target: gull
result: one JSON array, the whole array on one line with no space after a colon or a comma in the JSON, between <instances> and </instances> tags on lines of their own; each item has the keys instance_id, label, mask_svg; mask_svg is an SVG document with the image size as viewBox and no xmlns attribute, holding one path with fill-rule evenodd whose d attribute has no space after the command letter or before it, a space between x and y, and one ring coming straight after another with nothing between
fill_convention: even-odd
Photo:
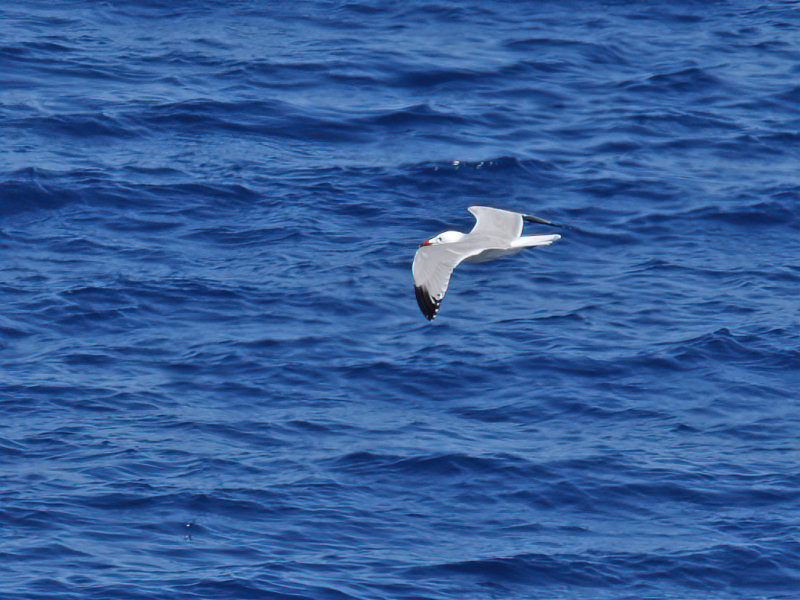
<instances>
[{"instance_id":1,"label":"gull","mask_svg":"<svg viewBox=\"0 0 800 600\"><path fill-rule=\"evenodd\" d=\"M423 314L429 321L435 318L447 289L452 272L461 262L480 263L515 254L526 248L548 245L560 239L559 234L521 236L524 221L533 222L553 226L559 225L534 216L483 206L473 206L468 209L477 220L473 228L468 234L455 231L446 231L420 244L413 261L412 270L417 301Z\"/></svg>"}]
</instances>

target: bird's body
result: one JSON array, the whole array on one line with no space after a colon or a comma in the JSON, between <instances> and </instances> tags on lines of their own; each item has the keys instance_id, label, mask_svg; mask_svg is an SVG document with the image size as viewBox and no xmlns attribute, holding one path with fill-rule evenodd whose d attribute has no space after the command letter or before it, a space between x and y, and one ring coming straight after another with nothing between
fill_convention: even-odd
<instances>
[{"instance_id":1,"label":"bird's body","mask_svg":"<svg viewBox=\"0 0 800 600\"><path fill-rule=\"evenodd\" d=\"M447 231L422 243L415 256L412 268L417 300L421 310L427 319L431 320L435 317L447 289L452 271L462 262L480 263L515 254L526 248L548 245L561 238L558 234L528 236L521 236L524 220L550 225L555 225L537 217L489 207L473 206L468 209L476 218L476 224L468 234L454 231Z\"/></svg>"}]
</instances>

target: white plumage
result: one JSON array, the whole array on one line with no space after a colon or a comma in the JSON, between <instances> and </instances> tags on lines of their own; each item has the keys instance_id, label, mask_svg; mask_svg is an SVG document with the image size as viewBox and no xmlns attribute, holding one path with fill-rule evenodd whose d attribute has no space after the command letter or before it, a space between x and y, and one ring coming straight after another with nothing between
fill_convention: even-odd
<instances>
[{"instance_id":1,"label":"white plumage","mask_svg":"<svg viewBox=\"0 0 800 600\"><path fill-rule=\"evenodd\" d=\"M455 231L446 231L420 245L413 262L412 269L417 300L422 312L428 320L432 320L437 314L441 302L447 289L452 272L462 262L485 262L517 253L524 248L548 245L561 238L559 234L521 236L524 220L549 225L555 224L533 216L489 207L473 206L468 209L476 218L476 224L468 234Z\"/></svg>"}]
</instances>

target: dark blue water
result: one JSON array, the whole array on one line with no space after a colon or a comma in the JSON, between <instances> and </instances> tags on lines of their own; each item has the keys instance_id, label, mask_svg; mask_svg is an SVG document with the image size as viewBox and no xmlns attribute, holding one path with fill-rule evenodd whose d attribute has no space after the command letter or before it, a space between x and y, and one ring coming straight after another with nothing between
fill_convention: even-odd
<instances>
[{"instance_id":1,"label":"dark blue water","mask_svg":"<svg viewBox=\"0 0 800 600\"><path fill-rule=\"evenodd\" d=\"M800 2L706 2L380 3L345 2L4 1L0 13L0 591L3 598L795 598L800 588ZM417 243L446 229L469 230L472 203L513 209L573 225L559 243L495 263L458 268L437 320L429 325L416 306L410 267Z\"/></svg>"}]
</instances>

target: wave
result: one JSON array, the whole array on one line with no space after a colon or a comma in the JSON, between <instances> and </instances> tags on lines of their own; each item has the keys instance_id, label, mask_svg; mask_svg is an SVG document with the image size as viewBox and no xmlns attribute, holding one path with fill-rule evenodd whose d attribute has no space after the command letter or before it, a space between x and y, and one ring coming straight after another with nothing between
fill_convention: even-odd
<instances>
[{"instance_id":1,"label":"wave","mask_svg":"<svg viewBox=\"0 0 800 600\"><path fill-rule=\"evenodd\" d=\"M220 208L243 203L249 204L263 198L259 192L237 183L193 182L180 181L188 178L181 171L167 167L151 169L131 165L124 168L133 176L144 176L149 182L143 183L114 177L107 173L91 170L79 170L59 172L46 171L38 168L25 168L10 173L7 180L0 182L0 215L9 216L14 214L56 210L71 205L116 207L122 209L166 208L178 199L187 200L177 212L190 212L200 204L207 208L209 202L218 204ZM131 215L127 223L117 223L112 226L121 230L125 228L159 230L177 226L177 222L155 215L151 218ZM152 180L153 176L180 180L175 183L157 183Z\"/></svg>"},{"instance_id":2,"label":"wave","mask_svg":"<svg viewBox=\"0 0 800 600\"><path fill-rule=\"evenodd\" d=\"M786 577L781 568L782 559L775 553L764 553L759 547L743 548L726 544L718 544L695 550L667 554L655 553L605 553L595 552L585 555L531 553L499 558L478 559L411 568L407 570L408 577L432 579L450 574L466 578L470 584L490 589L497 586L505 593L513 594L528 582L535 581L543 589L569 590L571 594L582 594L582 588L604 587L625 594L636 594L646 587L642 580L670 581L684 591L717 588L721 585L744 592L760 593L768 589L775 593L787 593L799 580L793 576Z\"/></svg>"}]
</instances>

